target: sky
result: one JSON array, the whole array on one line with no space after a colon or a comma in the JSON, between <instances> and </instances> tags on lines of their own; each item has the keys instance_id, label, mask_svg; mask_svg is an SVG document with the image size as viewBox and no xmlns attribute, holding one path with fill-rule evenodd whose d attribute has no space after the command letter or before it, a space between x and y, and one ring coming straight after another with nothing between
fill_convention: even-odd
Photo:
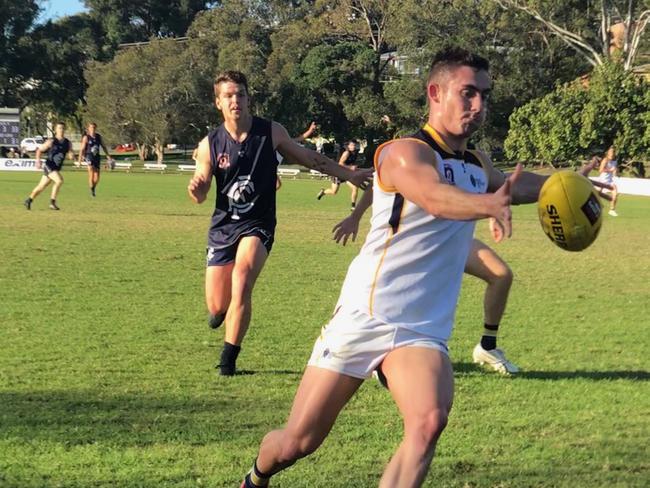
<instances>
[{"instance_id":1,"label":"sky","mask_svg":"<svg viewBox=\"0 0 650 488\"><path fill-rule=\"evenodd\" d=\"M42 10L38 21L45 21L51 19L55 19L63 16L76 14L85 10L85 7L82 0L42 0L40 3Z\"/></svg>"}]
</instances>

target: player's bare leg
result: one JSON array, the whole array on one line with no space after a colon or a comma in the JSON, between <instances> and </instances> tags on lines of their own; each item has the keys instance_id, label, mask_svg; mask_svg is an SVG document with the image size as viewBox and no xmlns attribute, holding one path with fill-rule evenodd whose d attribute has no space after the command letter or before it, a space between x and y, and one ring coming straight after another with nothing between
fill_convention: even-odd
<instances>
[{"instance_id":1,"label":"player's bare leg","mask_svg":"<svg viewBox=\"0 0 650 488\"><path fill-rule=\"evenodd\" d=\"M220 362L220 371L222 375L234 375L236 368L236 360L241 348L241 344L249 327L252 311L252 293L255 282L265 263L268 253L259 237L249 236L241 239L238 245L236 257L231 276L231 296L225 319L225 330L224 347Z\"/></svg>"},{"instance_id":2,"label":"player's bare leg","mask_svg":"<svg viewBox=\"0 0 650 488\"><path fill-rule=\"evenodd\" d=\"M94 167L89 163L87 167L88 173L88 181L89 187L93 196L95 196L95 190L98 184L100 174L98 169Z\"/></svg>"},{"instance_id":3,"label":"player's bare leg","mask_svg":"<svg viewBox=\"0 0 650 488\"><path fill-rule=\"evenodd\" d=\"M37 185L30 194L30 198L33 200L34 199L47 188L52 181L48 176L42 175L41 179Z\"/></svg>"},{"instance_id":4,"label":"player's bare leg","mask_svg":"<svg viewBox=\"0 0 650 488\"><path fill-rule=\"evenodd\" d=\"M351 188L351 211L352 209L353 211L356 206L357 199L358 195L358 188L350 183L349 182L345 183Z\"/></svg>"},{"instance_id":5,"label":"player's bare leg","mask_svg":"<svg viewBox=\"0 0 650 488\"><path fill-rule=\"evenodd\" d=\"M59 171L53 171L48 174L48 178L52 180L53 184L51 192L51 199L49 208L53 210L59 210L59 208L56 204L56 199L59 191L64 182L63 177Z\"/></svg>"},{"instance_id":6,"label":"player's bare leg","mask_svg":"<svg viewBox=\"0 0 650 488\"><path fill-rule=\"evenodd\" d=\"M256 485L264 486L270 476L280 471L313 452L319 447L330 431L339 413L360 386L363 380L309 365L306 369L295 397L291 411L285 428L268 433L262 441L255 467L258 473L263 475ZM256 475L252 472L247 478L245 486L255 486L250 483Z\"/></svg>"},{"instance_id":7,"label":"player's bare leg","mask_svg":"<svg viewBox=\"0 0 650 488\"><path fill-rule=\"evenodd\" d=\"M486 282L487 286L484 298L484 314L485 322L489 324L499 324L504 313L506 307L510 289L513 281L513 273L507 264L489 247L479 240L474 239L465 267L465 272Z\"/></svg>"},{"instance_id":8,"label":"player's bare leg","mask_svg":"<svg viewBox=\"0 0 650 488\"><path fill-rule=\"evenodd\" d=\"M493 369L503 374L516 374L520 368L507 360L503 351L497 348L497 337L499 326L506 308L509 293L513 280L513 273L506 263L489 247L475 238L465 266L465 273L472 275L486 282L487 286L484 297L484 329L481 341L475 348L473 352L474 363L487 364Z\"/></svg>"},{"instance_id":9,"label":"player's bare leg","mask_svg":"<svg viewBox=\"0 0 650 488\"><path fill-rule=\"evenodd\" d=\"M379 484L379 488L405 488L421 486L425 478L434 455L437 442L447 424L447 419L452 407L454 384L451 362L446 354L435 349L423 347L402 347L389 353L382 364L382 371L386 378L388 387L402 415L404 424L404 437L402 442L386 468Z\"/></svg>"},{"instance_id":10,"label":"player's bare leg","mask_svg":"<svg viewBox=\"0 0 650 488\"><path fill-rule=\"evenodd\" d=\"M209 266L206 268L205 289L206 302L209 314L209 324L211 328L215 329L219 327L225 318L230 302L232 285L231 281L234 262L223 265L215 266Z\"/></svg>"},{"instance_id":11,"label":"player's bare leg","mask_svg":"<svg viewBox=\"0 0 650 488\"><path fill-rule=\"evenodd\" d=\"M326 189L321 189L317 196L318 201L319 200L325 195L336 195L338 192L340 186L339 183L331 183L331 184L330 188Z\"/></svg>"}]
</instances>

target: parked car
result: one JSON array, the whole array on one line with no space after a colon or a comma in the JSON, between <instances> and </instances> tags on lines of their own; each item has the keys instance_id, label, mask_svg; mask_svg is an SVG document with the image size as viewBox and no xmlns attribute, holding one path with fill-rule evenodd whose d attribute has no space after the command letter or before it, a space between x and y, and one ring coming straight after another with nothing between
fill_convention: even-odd
<instances>
[{"instance_id":1,"label":"parked car","mask_svg":"<svg viewBox=\"0 0 650 488\"><path fill-rule=\"evenodd\" d=\"M23 152L35 152L39 146L45 142L44 138L40 136L36 136L32 138L26 138L21 141L20 147Z\"/></svg>"}]
</instances>

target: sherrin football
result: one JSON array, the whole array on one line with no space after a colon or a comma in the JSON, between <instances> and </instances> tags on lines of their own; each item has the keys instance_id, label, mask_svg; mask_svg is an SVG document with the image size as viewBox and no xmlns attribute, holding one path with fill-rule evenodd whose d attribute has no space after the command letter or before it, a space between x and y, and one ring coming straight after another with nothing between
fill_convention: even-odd
<instances>
[{"instance_id":1,"label":"sherrin football","mask_svg":"<svg viewBox=\"0 0 650 488\"><path fill-rule=\"evenodd\" d=\"M543 230L554 243L561 248L570 251L582 251L591 245L598 236L602 223L602 206L597 194L588 178L573 171L566 170L554 173L544 184L541 189L538 202L538 213Z\"/></svg>"}]
</instances>

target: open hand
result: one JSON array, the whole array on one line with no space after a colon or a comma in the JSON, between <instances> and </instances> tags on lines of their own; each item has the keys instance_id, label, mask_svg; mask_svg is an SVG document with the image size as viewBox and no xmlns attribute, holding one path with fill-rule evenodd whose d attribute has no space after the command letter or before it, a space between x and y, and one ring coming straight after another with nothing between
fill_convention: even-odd
<instances>
[{"instance_id":1,"label":"open hand","mask_svg":"<svg viewBox=\"0 0 650 488\"><path fill-rule=\"evenodd\" d=\"M509 176L501 187L493 194L494 200L494 209L491 216L494 218L494 227L495 231L492 232L493 237L497 243L505 237L511 237L512 233L512 215L510 206L512 199L512 188L516 181L522 173L522 164L517 164L515 171Z\"/></svg>"},{"instance_id":2,"label":"open hand","mask_svg":"<svg viewBox=\"0 0 650 488\"><path fill-rule=\"evenodd\" d=\"M353 171L351 176L348 179L349 182L358 187L364 190L368 188L372 181L374 169L362 169Z\"/></svg>"},{"instance_id":3,"label":"open hand","mask_svg":"<svg viewBox=\"0 0 650 488\"><path fill-rule=\"evenodd\" d=\"M350 215L335 225L332 230L333 234L333 239L338 244L342 239L342 245L345 246L351 235L351 241L355 241L358 232L359 226L359 220L352 215Z\"/></svg>"}]
</instances>

